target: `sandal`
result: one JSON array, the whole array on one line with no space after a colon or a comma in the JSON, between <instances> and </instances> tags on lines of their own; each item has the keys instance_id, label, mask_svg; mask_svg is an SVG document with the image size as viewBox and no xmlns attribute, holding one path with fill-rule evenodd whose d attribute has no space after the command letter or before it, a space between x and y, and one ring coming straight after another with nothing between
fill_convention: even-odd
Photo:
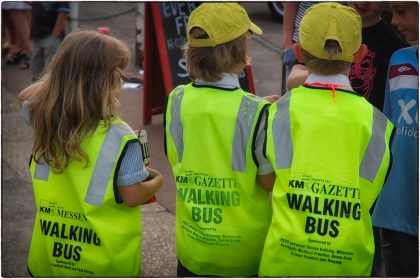
<instances>
[{"instance_id":1,"label":"sandal","mask_svg":"<svg viewBox=\"0 0 420 279\"><path fill-rule=\"evenodd\" d=\"M5 42L2 46L2 55L6 55L13 47L14 46L9 43L10 42Z\"/></svg>"},{"instance_id":2,"label":"sandal","mask_svg":"<svg viewBox=\"0 0 420 279\"><path fill-rule=\"evenodd\" d=\"M5 59L5 63L8 65L15 65L19 63L21 59L21 52L16 52L18 53L11 53L7 54L6 58Z\"/></svg>"},{"instance_id":3,"label":"sandal","mask_svg":"<svg viewBox=\"0 0 420 279\"><path fill-rule=\"evenodd\" d=\"M29 54L23 53L21 55L20 65L19 63L20 69L29 69L30 65L30 58Z\"/></svg>"}]
</instances>

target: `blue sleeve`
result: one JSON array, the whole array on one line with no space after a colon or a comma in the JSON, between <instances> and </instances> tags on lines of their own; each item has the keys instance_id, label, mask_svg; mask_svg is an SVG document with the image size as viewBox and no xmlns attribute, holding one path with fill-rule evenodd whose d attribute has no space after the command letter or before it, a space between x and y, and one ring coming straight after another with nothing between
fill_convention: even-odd
<instances>
[{"instance_id":1,"label":"blue sleeve","mask_svg":"<svg viewBox=\"0 0 420 279\"><path fill-rule=\"evenodd\" d=\"M140 144L138 141L128 143L128 146L120 165L120 167L117 178L117 186L127 186L135 184L144 180L149 176L149 173L143 162Z\"/></svg>"}]
</instances>

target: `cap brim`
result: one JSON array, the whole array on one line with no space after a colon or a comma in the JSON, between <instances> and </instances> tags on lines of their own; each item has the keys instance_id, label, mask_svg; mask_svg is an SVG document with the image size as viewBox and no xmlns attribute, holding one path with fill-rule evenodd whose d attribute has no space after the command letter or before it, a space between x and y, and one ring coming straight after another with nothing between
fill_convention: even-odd
<instances>
[{"instance_id":1,"label":"cap brim","mask_svg":"<svg viewBox=\"0 0 420 279\"><path fill-rule=\"evenodd\" d=\"M251 23L250 30L254 33L258 35L262 35L263 33L262 29L252 22Z\"/></svg>"}]
</instances>

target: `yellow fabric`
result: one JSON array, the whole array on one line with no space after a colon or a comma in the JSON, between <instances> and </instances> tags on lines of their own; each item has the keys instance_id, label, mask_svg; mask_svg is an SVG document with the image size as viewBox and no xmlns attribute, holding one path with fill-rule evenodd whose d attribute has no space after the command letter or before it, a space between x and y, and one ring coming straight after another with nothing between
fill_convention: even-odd
<instances>
[{"instance_id":1,"label":"yellow fabric","mask_svg":"<svg viewBox=\"0 0 420 279\"><path fill-rule=\"evenodd\" d=\"M321 59L336 60L341 60L351 62L353 61L353 56L358 50L361 44L362 38L361 34L362 30L361 21L361 17L355 10L350 7L333 2L326 2L313 5L305 13L301 21L299 29L299 41L302 48L314 56ZM324 51L324 47L326 40L337 40L342 50L341 54L334 55L330 58Z\"/></svg>"},{"instance_id":2,"label":"yellow fabric","mask_svg":"<svg viewBox=\"0 0 420 279\"><path fill-rule=\"evenodd\" d=\"M257 168L252 158L251 148L253 135L259 114L266 102L258 97L239 89L228 91L206 87L194 88L191 84L184 87L181 110L181 116L184 144L183 155L179 154L171 131L172 113L175 101L182 93L176 89L169 95L165 117L166 121L165 129L168 158L174 174L177 189L176 206L176 250L179 261L194 274L235 277L257 275L261 254L271 217L271 211L268 193L256 182ZM237 118L243 98L249 102L258 101L257 115L251 124L251 136L246 144L246 172L232 171L232 148Z\"/></svg>"},{"instance_id":3,"label":"yellow fabric","mask_svg":"<svg viewBox=\"0 0 420 279\"><path fill-rule=\"evenodd\" d=\"M213 47L234 40L250 30L259 35L263 33L261 29L251 21L245 9L237 3L203 3L190 14L187 27L187 32L188 44L192 47ZM190 37L190 32L193 27L198 27L204 30L208 34L209 38L203 39L198 39Z\"/></svg>"},{"instance_id":4,"label":"yellow fabric","mask_svg":"<svg viewBox=\"0 0 420 279\"><path fill-rule=\"evenodd\" d=\"M116 204L113 187L114 175L118 160L128 140L137 140L135 134L128 134L124 135L106 187L106 191L101 206L96 206L85 202L86 193L89 185L94 167L97 162L98 155L107 134L107 129L101 121L98 127L92 136L82 142L82 148L89 155L90 163L87 168L84 162L74 161L60 174L49 173L48 182L35 177L36 163L32 160L30 167L34 190L37 212L28 260L28 268L35 277L112 277L139 276L141 272L141 255L140 251L141 237L141 211L140 207L130 208L123 204ZM120 120L116 120L113 124L124 123Z\"/></svg>"},{"instance_id":5,"label":"yellow fabric","mask_svg":"<svg viewBox=\"0 0 420 279\"><path fill-rule=\"evenodd\" d=\"M373 182L361 177L359 173L359 168L367 147L371 139L373 122L373 107L364 98L351 94L337 91L335 101L331 98L329 90L309 89L302 86L291 91L290 106L290 131L292 142L292 158L290 167L282 169L275 167L276 179L273 191L273 220L267 236L259 272L259 276L370 276L374 252L374 243L371 220L369 212L384 182L390 159L388 142L394 126L388 120L383 136L386 146L384 154L377 154L380 165ZM277 109L277 105L272 105L269 110L267 138L267 156L274 167L276 165L275 143L273 139L273 119Z\"/></svg>"}]
</instances>

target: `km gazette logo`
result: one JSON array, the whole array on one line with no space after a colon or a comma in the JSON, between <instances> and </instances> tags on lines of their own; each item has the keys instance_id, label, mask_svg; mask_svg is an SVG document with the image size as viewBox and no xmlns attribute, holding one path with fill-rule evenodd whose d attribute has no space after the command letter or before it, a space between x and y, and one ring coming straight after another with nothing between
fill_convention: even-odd
<instances>
[{"instance_id":1,"label":"km gazette logo","mask_svg":"<svg viewBox=\"0 0 420 279\"><path fill-rule=\"evenodd\" d=\"M57 205L57 202L53 202L46 200L41 200L40 204L39 211L40 214L56 216L67 219L71 219L81 221L87 221L86 216L82 213L69 210L64 207L60 206Z\"/></svg>"}]
</instances>

